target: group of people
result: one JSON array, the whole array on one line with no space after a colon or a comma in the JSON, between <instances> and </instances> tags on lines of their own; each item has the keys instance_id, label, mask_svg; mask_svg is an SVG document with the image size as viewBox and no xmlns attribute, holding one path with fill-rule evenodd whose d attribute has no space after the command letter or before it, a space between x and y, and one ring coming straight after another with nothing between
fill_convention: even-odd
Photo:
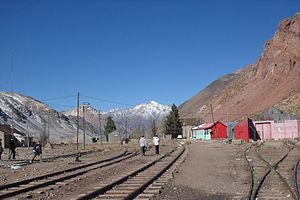
<instances>
[{"instance_id":1,"label":"group of people","mask_svg":"<svg viewBox=\"0 0 300 200\"><path fill-rule=\"evenodd\" d=\"M147 142L146 138L143 136L142 136L139 141L139 143L141 150L142 155L145 156L145 153L148 145ZM159 152L159 148L160 140L157 134L155 134L153 138L153 144L155 148L155 154L157 154L158 156Z\"/></svg>"},{"instance_id":2,"label":"group of people","mask_svg":"<svg viewBox=\"0 0 300 200\"><path fill-rule=\"evenodd\" d=\"M32 150L34 155L30 161L31 164L37 156L39 156L41 161L42 150L42 146L39 140L35 145L34 145ZM8 160L15 159L16 153L16 147L13 137L10 141L9 146L9 153ZM141 150L142 155L145 156L145 153L148 145L147 142L146 138L143 136L142 136L139 141L139 143ZM159 155L159 150L160 140L158 136L159 135L154 135L153 139L153 143L155 150L155 154ZM1 156L4 150L2 144L2 139L0 139L0 159L1 161Z\"/></svg>"},{"instance_id":3,"label":"group of people","mask_svg":"<svg viewBox=\"0 0 300 200\"><path fill-rule=\"evenodd\" d=\"M30 163L32 163L36 157L37 156L39 156L41 160L42 148L42 146L39 140L35 145L34 145L32 150L34 155L33 154L33 158L30 161ZM12 137L9 143L9 151L8 158L9 160L14 159L16 159L16 146L13 138ZM0 139L0 161L2 158L2 154L4 151L3 145L2 143L2 139Z\"/></svg>"}]
</instances>

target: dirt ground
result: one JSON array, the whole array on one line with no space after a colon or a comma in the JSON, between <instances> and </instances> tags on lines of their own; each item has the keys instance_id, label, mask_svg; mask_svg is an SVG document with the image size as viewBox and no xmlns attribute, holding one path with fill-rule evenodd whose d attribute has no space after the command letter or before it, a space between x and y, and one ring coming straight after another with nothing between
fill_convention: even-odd
<instances>
[{"instance_id":1,"label":"dirt ground","mask_svg":"<svg viewBox=\"0 0 300 200\"><path fill-rule=\"evenodd\" d=\"M75 162L75 156L69 157L60 158L46 162L45 158L56 156L76 153L77 151L76 145L54 145L54 149L43 148L42 158L45 159L41 162L39 157L36 158L34 163L32 164L23 165L18 168L16 163L23 161L27 161L32 158L33 154L32 152L32 148L23 147L17 148L17 153L16 160L8 160L8 149L6 149L0 161L0 184L6 184L25 179L41 175L66 169L96 161L101 160L119 155L126 151L130 152L134 152L139 150L138 142L131 139L130 143L121 145L120 143L113 143L91 144L87 145L84 151L80 145L79 151L83 152L88 151L95 152L84 155L80 157L81 162ZM161 146L162 152L166 152L170 147L175 145L173 141L166 142L162 141ZM149 159L154 158L154 149L149 149L146 153L145 158Z\"/></svg>"},{"instance_id":2,"label":"dirt ground","mask_svg":"<svg viewBox=\"0 0 300 200\"><path fill-rule=\"evenodd\" d=\"M68 157L56 159L50 162L46 161L41 162L39 157L36 158L34 163L32 164L14 168L15 163L22 161L27 161L33 157L32 148L25 147L21 147L17 148L16 160L8 160L8 149L5 149L4 154L2 154L2 160L0 160L0 185L9 183L21 180L28 178L66 169L73 167L77 165L82 165L87 163L112 157L120 154L126 151L134 151L138 149L136 142L131 142L133 143L121 145L118 143L109 143L86 145L85 151L80 145L79 152L91 151L96 153L85 154L80 157L81 162L79 163L74 162L76 157ZM43 148L43 152L42 157L43 159L55 156L77 153L76 145L54 145L54 149L47 148Z\"/></svg>"},{"instance_id":3,"label":"dirt ground","mask_svg":"<svg viewBox=\"0 0 300 200\"><path fill-rule=\"evenodd\" d=\"M162 193L154 198L156 200L189 200L202 199L206 200L227 199L232 199L236 196L242 196L239 194L243 194L247 195L250 185L250 175L247 163L243 157L243 150L246 146L244 145L224 144L220 141L200 141L194 140L188 147L189 152L185 160L174 174L174 179L172 179L168 185L164 186Z\"/></svg>"},{"instance_id":4,"label":"dirt ground","mask_svg":"<svg viewBox=\"0 0 300 200\"><path fill-rule=\"evenodd\" d=\"M232 199L236 196L241 196L240 194L247 194L250 186L250 175L248 166L243 156L243 151L246 147L246 145L225 144L221 141L203 141L193 140L191 144L187 146L188 154L185 160L180 166L174 174L174 179L170 180L169 184L165 185L161 193L153 199L158 200L174 200L217 199ZM74 157L58 159L52 162L36 162L35 164L24 166L16 170L4 166L11 163L7 159L7 152L3 157L5 160L0 161L0 184L4 184L51 172L69 168L74 166ZM115 144L99 144L87 146L86 150L95 150L97 153L86 155L82 157L82 164L119 154L125 150L133 151L139 149L136 141L125 145ZM43 154L43 158L57 155L74 153L77 151L75 146L66 145L68 146L57 146L53 149L44 149ZM17 158L19 160L30 159L32 155L31 149L27 148L19 148ZM164 149L171 145L175 145L176 141L169 143L162 141L161 148ZM154 151L150 150L146 152L146 157L153 157Z\"/></svg>"}]
</instances>

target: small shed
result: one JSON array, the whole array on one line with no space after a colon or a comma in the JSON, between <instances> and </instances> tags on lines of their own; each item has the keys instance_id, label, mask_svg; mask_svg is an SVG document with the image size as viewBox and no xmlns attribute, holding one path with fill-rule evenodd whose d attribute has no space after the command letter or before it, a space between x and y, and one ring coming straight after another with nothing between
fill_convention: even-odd
<instances>
[{"instance_id":1,"label":"small shed","mask_svg":"<svg viewBox=\"0 0 300 200\"><path fill-rule=\"evenodd\" d=\"M193 138L205 140L218 139L223 138L227 138L227 130L226 132L227 127L225 124L219 121L218 121L214 123L205 123L193 128L192 130L193 132Z\"/></svg>"},{"instance_id":2,"label":"small shed","mask_svg":"<svg viewBox=\"0 0 300 200\"><path fill-rule=\"evenodd\" d=\"M247 118L239 123L235 126L234 127L234 133L235 139L239 139L244 140L247 144L249 141L249 139L256 141L260 139L260 137L254 125L252 120L249 118Z\"/></svg>"},{"instance_id":3,"label":"small shed","mask_svg":"<svg viewBox=\"0 0 300 200\"><path fill-rule=\"evenodd\" d=\"M211 131L210 126L211 128L213 124L211 123L207 124L206 123L202 124L196 127L192 128L193 136L193 138L203 140L211 140Z\"/></svg>"},{"instance_id":4,"label":"small shed","mask_svg":"<svg viewBox=\"0 0 300 200\"><path fill-rule=\"evenodd\" d=\"M223 123L219 121L218 121L216 122L215 122L211 128L211 139L223 139L227 138L227 126Z\"/></svg>"}]
</instances>

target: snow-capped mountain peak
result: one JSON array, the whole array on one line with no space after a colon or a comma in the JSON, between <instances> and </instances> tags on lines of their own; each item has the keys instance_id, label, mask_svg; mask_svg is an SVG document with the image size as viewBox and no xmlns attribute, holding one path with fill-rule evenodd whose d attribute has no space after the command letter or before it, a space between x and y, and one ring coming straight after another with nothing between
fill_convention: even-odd
<instances>
[{"instance_id":1,"label":"snow-capped mountain peak","mask_svg":"<svg viewBox=\"0 0 300 200\"><path fill-rule=\"evenodd\" d=\"M110 110L106 112L101 112L102 118L105 118L109 116L112 116L114 120L119 121L125 119L123 118L131 119L140 120L144 121L149 119L152 118L158 121L162 118L169 114L170 110L171 112L171 107L167 105L162 105L155 101L150 101L150 102L137 105L135 107L126 109L115 108ZM65 115L72 115L76 117L77 113L76 109L64 112ZM90 108L89 111L91 111L90 115L97 115L92 111L97 111L96 109Z\"/></svg>"},{"instance_id":2,"label":"snow-capped mountain peak","mask_svg":"<svg viewBox=\"0 0 300 200\"><path fill-rule=\"evenodd\" d=\"M151 117L155 119L159 119L166 115L170 112L171 108L170 106L160 104L154 101L150 101L150 102L137 105L135 107L128 109L113 109L106 113L108 115L110 115L116 118L128 116L126 117L134 117L149 118Z\"/></svg>"}]
</instances>

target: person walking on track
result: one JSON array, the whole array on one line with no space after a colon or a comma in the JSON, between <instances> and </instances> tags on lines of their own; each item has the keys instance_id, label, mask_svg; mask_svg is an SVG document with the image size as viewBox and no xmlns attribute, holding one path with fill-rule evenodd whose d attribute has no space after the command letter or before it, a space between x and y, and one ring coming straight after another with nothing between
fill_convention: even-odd
<instances>
[{"instance_id":1,"label":"person walking on track","mask_svg":"<svg viewBox=\"0 0 300 200\"><path fill-rule=\"evenodd\" d=\"M140 145L142 155L145 156L145 152L147 147L147 142L144 136L142 136L139 141L139 145Z\"/></svg>"},{"instance_id":2,"label":"person walking on track","mask_svg":"<svg viewBox=\"0 0 300 200\"><path fill-rule=\"evenodd\" d=\"M9 145L9 155L8 159L10 160L13 159L17 159L15 158L16 154L16 149L15 151L16 147L16 146L13 138L11 138Z\"/></svg>"},{"instance_id":3,"label":"person walking on track","mask_svg":"<svg viewBox=\"0 0 300 200\"><path fill-rule=\"evenodd\" d=\"M33 150L34 155L30 162L31 164L33 162L36 156L39 156L40 158L40 162L42 159L42 155L41 157L42 151L42 144L41 146L40 141L39 141L34 145Z\"/></svg>"},{"instance_id":4,"label":"person walking on track","mask_svg":"<svg viewBox=\"0 0 300 200\"><path fill-rule=\"evenodd\" d=\"M0 159L1 161L1 156L4 150L3 146L2 145L2 139L0 139Z\"/></svg>"},{"instance_id":5,"label":"person walking on track","mask_svg":"<svg viewBox=\"0 0 300 200\"><path fill-rule=\"evenodd\" d=\"M157 134L155 134L155 136L153 138L153 143L155 148L155 152L158 156L159 152L159 148L160 140Z\"/></svg>"}]
</instances>

